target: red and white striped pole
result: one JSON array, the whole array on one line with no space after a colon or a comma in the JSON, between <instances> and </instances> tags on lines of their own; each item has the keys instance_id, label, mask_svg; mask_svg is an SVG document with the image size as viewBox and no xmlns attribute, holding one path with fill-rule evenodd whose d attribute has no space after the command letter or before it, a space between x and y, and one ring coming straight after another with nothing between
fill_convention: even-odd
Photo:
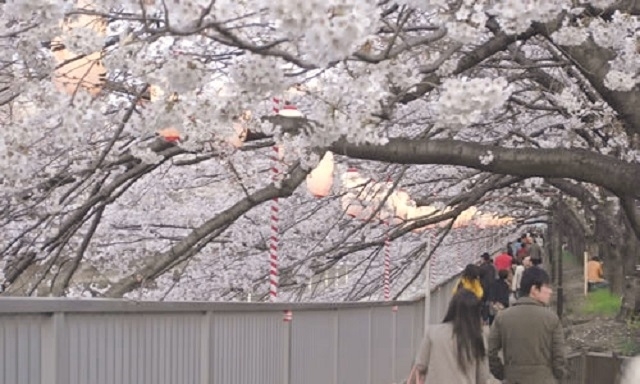
<instances>
[{"instance_id":1,"label":"red and white striped pole","mask_svg":"<svg viewBox=\"0 0 640 384\"><path fill-rule=\"evenodd\" d=\"M279 199L276 197L272 199L270 209L270 235L269 258L269 291L270 301L274 302L277 300L279 280L278 259L279 233ZM277 183L280 175L279 160L280 148L275 144L272 148L271 163L271 175L273 183ZM274 114L279 114L280 110L279 106L280 100L273 97L273 110Z\"/></svg>"},{"instance_id":2,"label":"red and white striped pole","mask_svg":"<svg viewBox=\"0 0 640 384\"><path fill-rule=\"evenodd\" d=\"M270 211L270 228L271 228L269 261L270 265L269 272L269 289L270 299L273 303L277 300L279 281L279 263L278 258L279 236L279 199L276 197L272 199ZM272 109L275 114L287 117L302 117L303 115L298 111L296 107L284 101L280 109L281 99L273 98L273 105ZM281 155L280 149L276 144L272 148L272 154L271 158L272 162L271 172L274 183L278 183L281 172L279 167ZM284 314L283 321L288 322L292 321L292 312L285 309Z\"/></svg>"},{"instance_id":3,"label":"red and white striped pole","mask_svg":"<svg viewBox=\"0 0 640 384\"><path fill-rule=\"evenodd\" d=\"M384 284L383 288L384 292L384 300L389 302L390 298L390 279L391 257L391 242L389 234L389 223L384 221L384 226L386 231L384 243Z\"/></svg>"},{"instance_id":4,"label":"red and white striped pole","mask_svg":"<svg viewBox=\"0 0 640 384\"><path fill-rule=\"evenodd\" d=\"M270 299L273 303L276 301L278 292L278 257L279 235L279 200L277 196L271 200L270 215L270 229L269 266L269 291ZM277 183L280 175L279 164L279 149L277 145L272 146L273 153L271 157L271 173L273 182Z\"/></svg>"}]
</instances>

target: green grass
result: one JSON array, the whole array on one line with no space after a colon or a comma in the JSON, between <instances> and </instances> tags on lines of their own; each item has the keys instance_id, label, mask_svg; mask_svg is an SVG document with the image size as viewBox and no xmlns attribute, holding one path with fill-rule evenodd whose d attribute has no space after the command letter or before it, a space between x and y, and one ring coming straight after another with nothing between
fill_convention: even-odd
<instances>
[{"instance_id":1,"label":"green grass","mask_svg":"<svg viewBox=\"0 0 640 384\"><path fill-rule=\"evenodd\" d=\"M620 309L621 303L621 297L612 293L606 289L601 289L589 293L583 307L583 311L588 314L593 314L605 316L615 316Z\"/></svg>"}]
</instances>

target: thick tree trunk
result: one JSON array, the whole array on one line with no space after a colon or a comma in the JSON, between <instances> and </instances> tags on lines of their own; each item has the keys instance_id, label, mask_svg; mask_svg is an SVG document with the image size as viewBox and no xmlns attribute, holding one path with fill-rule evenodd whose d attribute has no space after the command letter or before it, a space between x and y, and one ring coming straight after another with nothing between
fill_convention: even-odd
<instances>
[{"instance_id":1,"label":"thick tree trunk","mask_svg":"<svg viewBox=\"0 0 640 384\"><path fill-rule=\"evenodd\" d=\"M628 319L640 315L640 271L637 270L637 266L640 262L640 242L633 234L630 230L625 242L625 259L623 263L623 272L624 278L623 293L623 298L620 312L618 316L619 319Z\"/></svg>"}]
</instances>

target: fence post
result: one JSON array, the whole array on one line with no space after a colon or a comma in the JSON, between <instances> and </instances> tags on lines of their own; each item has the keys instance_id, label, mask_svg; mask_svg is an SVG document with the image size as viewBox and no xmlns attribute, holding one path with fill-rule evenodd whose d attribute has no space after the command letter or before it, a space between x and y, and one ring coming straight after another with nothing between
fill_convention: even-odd
<instances>
[{"instance_id":1,"label":"fence post","mask_svg":"<svg viewBox=\"0 0 640 384\"><path fill-rule=\"evenodd\" d=\"M588 296L588 267L589 255L587 251L585 251L584 254L583 266L584 276L584 296Z\"/></svg>"},{"instance_id":2,"label":"fence post","mask_svg":"<svg viewBox=\"0 0 640 384\"><path fill-rule=\"evenodd\" d=\"M66 336L64 330L64 326L65 316L63 312L54 313L44 321L41 331L42 333L40 375L42 384L64 384L68 383L66 366L64 359L68 359L68 352Z\"/></svg>"}]
</instances>

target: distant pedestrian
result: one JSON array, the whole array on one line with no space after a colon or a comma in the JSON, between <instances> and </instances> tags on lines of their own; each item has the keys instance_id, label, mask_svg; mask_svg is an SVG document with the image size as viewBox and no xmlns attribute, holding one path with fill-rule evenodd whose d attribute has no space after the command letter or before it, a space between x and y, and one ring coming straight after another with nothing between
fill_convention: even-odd
<instances>
[{"instance_id":1,"label":"distant pedestrian","mask_svg":"<svg viewBox=\"0 0 640 384\"><path fill-rule=\"evenodd\" d=\"M537 243L537 239L533 236L532 241L532 242L529 247L528 252L529 250L529 256L533 259L537 259L544 260L546 257L545 253L542 247Z\"/></svg>"},{"instance_id":2,"label":"distant pedestrian","mask_svg":"<svg viewBox=\"0 0 640 384\"><path fill-rule=\"evenodd\" d=\"M490 311L489 312L489 323L491 325L497 313L506 308L509 307L510 286L507 280L509 274L507 270L500 270L498 273L499 277L491 286L488 302Z\"/></svg>"},{"instance_id":3,"label":"distant pedestrian","mask_svg":"<svg viewBox=\"0 0 640 384\"><path fill-rule=\"evenodd\" d=\"M513 294L516 300L520 297L519 292L521 284L522 275L525 269L524 263L517 260L515 262L514 275L511 288ZM529 263L529 259L525 258L526 262Z\"/></svg>"},{"instance_id":4,"label":"distant pedestrian","mask_svg":"<svg viewBox=\"0 0 640 384\"><path fill-rule=\"evenodd\" d=\"M489 253L486 252L481 255L482 260L480 265L481 273L481 285L483 290L482 307L482 318L484 323L487 324L489 323L489 315L490 310L488 302L489 297L491 288L495 281L496 281L497 273L490 256Z\"/></svg>"},{"instance_id":5,"label":"distant pedestrian","mask_svg":"<svg viewBox=\"0 0 640 384\"><path fill-rule=\"evenodd\" d=\"M429 326L420 346L415 362L414 368L418 374L417 384L485 384L491 377L489 370L480 316L481 302L473 292L461 288L452 298L445 316L443 323Z\"/></svg>"},{"instance_id":6,"label":"distant pedestrian","mask_svg":"<svg viewBox=\"0 0 640 384\"><path fill-rule=\"evenodd\" d=\"M496 268L498 271L503 270L510 270L513 262L513 256L511 253L511 247L507 245L505 252L504 252L499 255L495 257L494 264Z\"/></svg>"}]
</instances>

